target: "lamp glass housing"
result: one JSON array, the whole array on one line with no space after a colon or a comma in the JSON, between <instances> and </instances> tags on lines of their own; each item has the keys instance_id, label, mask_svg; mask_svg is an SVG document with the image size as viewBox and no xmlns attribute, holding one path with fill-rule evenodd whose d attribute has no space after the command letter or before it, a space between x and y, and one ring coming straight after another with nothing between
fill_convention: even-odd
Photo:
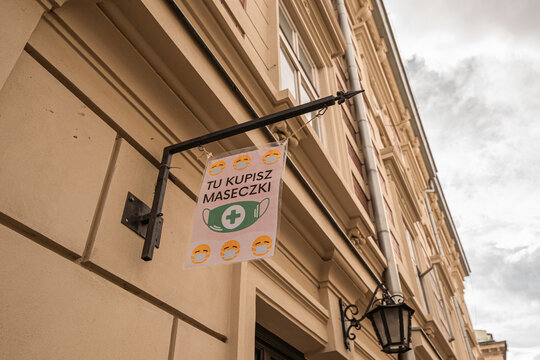
<instances>
[{"instance_id":1,"label":"lamp glass housing","mask_svg":"<svg viewBox=\"0 0 540 360\"><path fill-rule=\"evenodd\" d=\"M377 306L366 314L371 322L382 347L382 351L386 353L401 353L410 350L410 336L411 320L414 310L402 302L401 303L393 304L384 303Z\"/></svg>"}]
</instances>

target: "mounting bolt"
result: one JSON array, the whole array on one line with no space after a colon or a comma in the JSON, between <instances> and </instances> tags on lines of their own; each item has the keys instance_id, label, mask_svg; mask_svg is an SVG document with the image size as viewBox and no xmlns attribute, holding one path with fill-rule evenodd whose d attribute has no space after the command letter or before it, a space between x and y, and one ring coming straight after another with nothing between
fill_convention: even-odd
<instances>
[{"instance_id":1,"label":"mounting bolt","mask_svg":"<svg viewBox=\"0 0 540 360\"><path fill-rule=\"evenodd\" d=\"M130 202L133 202L135 200L133 196L130 196L129 199Z\"/></svg>"}]
</instances>

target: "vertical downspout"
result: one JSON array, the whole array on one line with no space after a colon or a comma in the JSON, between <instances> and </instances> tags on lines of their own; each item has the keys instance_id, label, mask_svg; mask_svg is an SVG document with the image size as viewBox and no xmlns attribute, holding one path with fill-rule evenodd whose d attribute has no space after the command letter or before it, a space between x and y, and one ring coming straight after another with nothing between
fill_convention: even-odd
<instances>
[{"instance_id":1,"label":"vertical downspout","mask_svg":"<svg viewBox=\"0 0 540 360\"><path fill-rule=\"evenodd\" d=\"M387 262L387 267L384 275L386 284L390 293L394 295L402 293L397 266L392 247L389 229L384 206L374 149L371 139L370 129L364 105L362 96L358 96L353 99L360 140L366 166L366 170L371 198L377 235L382 252ZM345 39L347 46L345 53L345 58L350 82L351 90L361 90L359 75L357 69L346 7L345 6L344 0L337 0L337 7L340 26ZM415 356L414 351L409 351L400 355L399 358L405 360L415 360Z\"/></svg>"},{"instance_id":2,"label":"vertical downspout","mask_svg":"<svg viewBox=\"0 0 540 360\"><path fill-rule=\"evenodd\" d=\"M455 296L452 297L453 300L455 309L458 316L458 318L462 332L467 350L469 357L470 360L475 360L468 340L466 331L462 316L462 314L458 304Z\"/></svg>"},{"instance_id":3,"label":"vertical downspout","mask_svg":"<svg viewBox=\"0 0 540 360\"><path fill-rule=\"evenodd\" d=\"M370 129L365 110L362 96L357 96L353 101L359 130L359 134L362 150L364 155L366 170L374 215L375 225L380 246L383 254L387 262L387 268L385 272L385 281L389 291L393 295L397 294L402 295L402 291L401 287L396 263L391 242L389 229L384 206L376 161L374 148L371 139ZM349 24L347 12L345 5L344 0L337 0L337 7L340 26L347 45L345 56L350 82L351 90L359 90L361 89Z\"/></svg>"}]
</instances>

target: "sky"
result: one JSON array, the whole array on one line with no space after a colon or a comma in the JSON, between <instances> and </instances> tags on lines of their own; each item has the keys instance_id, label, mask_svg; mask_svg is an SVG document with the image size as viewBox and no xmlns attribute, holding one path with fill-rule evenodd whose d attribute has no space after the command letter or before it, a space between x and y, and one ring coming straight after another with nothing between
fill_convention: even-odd
<instances>
[{"instance_id":1,"label":"sky","mask_svg":"<svg viewBox=\"0 0 540 360\"><path fill-rule=\"evenodd\" d=\"M466 299L473 326L493 334L495 340L506 340L509 348L508 360L540 360L540 224L540 124L540 0L384 0L399 49L437 167L440 180L472 271L466 282Z\"/></svg>"}]
</instances>

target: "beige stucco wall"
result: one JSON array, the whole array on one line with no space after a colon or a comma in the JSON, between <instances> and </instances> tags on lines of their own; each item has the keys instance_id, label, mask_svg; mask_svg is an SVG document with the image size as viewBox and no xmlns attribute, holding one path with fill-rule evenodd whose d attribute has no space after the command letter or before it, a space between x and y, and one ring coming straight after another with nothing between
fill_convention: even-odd
<instances>
[{"instance_id":1,"label":"beige stucco wall","mask_svg":"<svg viewBox=\"0 0 540 360\"><path fill-rule=\"evenodd\" d=\"M0 299L0 357L10 359L252 359L257 322L313 359L391 359L380 352L374 333L366 323L351 351L344 349L337 299L365 307L376 284L370 270L380 279L386 263L374 240L375 230L369 211L354 194L353 174L362 179L348 155L341 110L336 106L325 115L325 127L333 135L325 149L309 126L296 135L300 145L290 148L291 165L285 170L279 245L275 257L265 261L190 269L184 268L195 203L206 158L197 149L175 156L163 208L165 221L160 246L150 263L140 259L143 240L119 222L128 190L150 205L163 147L249 119L253 117L164 1L47 1L8 1L1 13L0 92L0 248L6 256L0 265L2 292ZM381 175L389 208L406 301L417 309L413 326L424 326L430 339L418 340L416 354L429 353L429 340L450 358L466 354L464 335L451 342L441 328L442 314L423 309L403 226L412 228L422 252L421 264L427 268L437 252L421 196L426 180L418 150L406 124L390 135L383 124L402 122L406 115L385 61L366 3L348 2L352 12L363 14L355 26L358 47L362 53L362 81L365 86ZM296 104L288 92L279 90L277 19L278 2L271 0L247 0L245 10L238 1L177 2L259 114L270 113ZM304 4L286 1L287 10L306 23L304 31L318 68L321 96L337 92L338 61L344 46L329 0ZM466 311L462 296L463 272L451 245L447 245L449 256L441 260L441 281L448 304L455 293ZM272 141L269 131L257 130L207 146L213 153ZM449 310L454 334L460 333L456 312ZM298 128L302 119L291 119L284 131ZM355 151L361 152L349 133ZM367 191L364 181L358 186Z\"/></svg>"}]
</instances>

